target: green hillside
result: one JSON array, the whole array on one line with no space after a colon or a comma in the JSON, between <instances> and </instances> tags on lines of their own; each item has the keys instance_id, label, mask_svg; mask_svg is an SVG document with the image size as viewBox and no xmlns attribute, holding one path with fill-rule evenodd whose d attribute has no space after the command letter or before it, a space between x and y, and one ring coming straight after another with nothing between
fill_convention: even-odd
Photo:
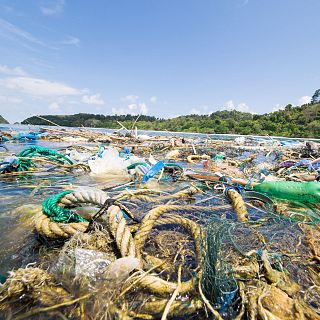
<instances>
[{"instance_id":1,"label":"green hillside","mask_svg":"<svg viewBox=\"0 0 320 320\"><path fill-rule=\"evenodd\" d=\"M8 124L9 122L0 115L0 123L3 124Z\"/></svg>"},{"instance_id":2,"label":"green hillside","mask_svg":"<svg viewBox=\"0 0 320 320\"><path fill-rule=\"evenodd\" d=\"M170 119L161 119L149 116L141 116L135 125L142 130L163 130L208 133L217 133L265 135L274 135L292 137L307 137L320 138L320 103L315 103L294 107L288 104L285 109L261 115L242 112L233 110L229 111L218 111L208 115L194 115L181 116ZM120 127L117 121L119 121L130 129L137 116L130 115L122 116L111 116L88 114L81 113L72 115L43 115L42 117L62 126L118 128ZM29 117L21 123L26 124L48 125L49 123L36 117Z\"/></svg>"}]
</instances>

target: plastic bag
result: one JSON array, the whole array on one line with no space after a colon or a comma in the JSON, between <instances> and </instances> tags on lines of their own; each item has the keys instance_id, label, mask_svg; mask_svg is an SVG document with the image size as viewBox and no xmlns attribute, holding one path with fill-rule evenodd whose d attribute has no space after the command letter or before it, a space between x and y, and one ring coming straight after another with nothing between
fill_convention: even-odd
<instances>
[{"instance_id":1,"label":"plastic bag","mask_svg":"<svg viewBox=\"0 0 320 320\"><path fill-rule=\"evenodd\" d=\"M127 174L126 164L124 159L119 156L119 153L117 149L111 147L107 147L102 153L100 158L100 155L91 159L87 161L92 173L97 174L108 174L106 173L118 175L121 174Z\"/></svg>"},{"instance_id":2,"label":"plastic bag","mask_svg":"<svg viewBox=\"0 0 320 320\"><path fill-rule=\"evenodd\" d=\"M86 249L80 248L76 248L74 252L75 256L75 275L78 276L83 275L95 280L101 277L105 272L107 268L111 263L110 257L105 253L93 250Z\"/></svg>"},{"instance_id":3,"label":"plastic bag","mask_svg":"<svg viewBox=\"0 0 320 320\"><path fill-rule=\"evenodd\" d=\"M66 153L70 159L76 162L86 162L92 155L91 153L85 152L81 153L75 150L68 150L67 148Z\"/></svg>"},{"instance_id":4,"label":"plastic bag","mask_svg":"<svg viewBox=\"0 0 320 320\"><path fill-rule=\"evenodd\" d=\"M118 259L110 264L106 269L104 274L104 278L112 281L119 282L124 280L129 277L129 275L133 270L141 268L140 267L140 263L139 259L132 257L124 257L119 259Z\"/></svg>"}]
</instances>

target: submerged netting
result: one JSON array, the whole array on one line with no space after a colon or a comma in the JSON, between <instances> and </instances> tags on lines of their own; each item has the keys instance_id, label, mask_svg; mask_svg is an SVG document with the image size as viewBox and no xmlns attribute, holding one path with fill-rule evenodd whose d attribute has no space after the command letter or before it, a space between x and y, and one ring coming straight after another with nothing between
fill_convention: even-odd
<instances>
[{"instance_id":1,"label":"submerged netting","mask_svg":"<svg viewBox=\"0 0 320 320\"><path fill-rule=\"evenodd\" d=\"M202 283L203 291L213 305L222 313L226 311L234 299L238 291L238 286L233 274L232 267L225 261L223 243L223 239L226 235L231 225L226 221L215 219L210 219L206 227L205 232L206 234L203 245L203 254L204 258L203 265L203 274Z\"/></svg>"},{"instance_id":2,"label":"submerged netting","mask_svg":"<svg viewBox=\"0 0 320 320\"><path fill-rule=\"evenodd\" d=\"M207 318L240 319L294 319L298 313L301 319L319 319L319 215L317 204L310 204L279 200L272 196L249 190L250 185L236 184L226 173L221 177L213 174L214 180L193 180L185 174L180 165L172 163L145 184L140 184L134 179L126 185L115 188L82 188L72 191L61 191L74 187L68 185L46 192L39 190L40 197L47 198L39 212L34 216L36 236L42 241L38 244L37 268L29 267L12 273L5 286L0 289L0 311L15 318L26 317L53 319L67 317L74 319L146 319L176 318L201 319ZM250 177L257 171L254 158L244 157L244 165ZM212 154L213 168L218 167L223 158ZM29 279L26 286L18 286L15 279ZM50 289L53 293L61 292L61 299L55 299L49 295ZM236 161L219 168L229 170L231 165L239 168ZM139 163L128 168L133 171ZM193 162L194 169L200 165ZM40 299L37 292L43 295Z\"/></svg>"}]
</instances>

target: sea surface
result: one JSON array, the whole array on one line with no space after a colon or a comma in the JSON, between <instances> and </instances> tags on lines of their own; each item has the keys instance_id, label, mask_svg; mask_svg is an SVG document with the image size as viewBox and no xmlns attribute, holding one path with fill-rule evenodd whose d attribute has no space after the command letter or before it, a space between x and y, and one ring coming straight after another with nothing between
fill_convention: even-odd
<instances>
[{"instance_id":1,"label":"sea surface","mask_svg":"<svg viewBox=\"0 0 320 320\"><path fill-rule=\"evenodd\" d=\"M34 211L48 196L56 194L67 189L84 186L89 186L93 187L105 183L106 187L123 183L123 181L118 181L113 178L105 181L100 181L87 174L79 173L70 173L54 170L49 167L45 167L37 173L4 176L0 176L0 275L6 276L9 270L32 263L36 260L39 250L32 228L32 216ZM0 148L0 162L4 157L16 154L33 144L58 150L71 145L67 142L52 142L44 140L37 140L37 141L6 143L7 151L3 148ZM236 139L237 135L204 134L192 133L180 133L149 131L138 131L138 134L146 134L154 136L166 136L173 135L198 138L199 143L205 139L230 140ZM21 132L36 131L46 126L16 125L0 125L0 130L4 131L11 130L15 130ZM106 129L86 128L88 129L106 132L112 132L116 130ZM262 137L267 140L272 137ZM283 138L286 140L292 140L292 138ZM258 136L253 138L260 139ZM93 143L92 146L97 145Z\"/></svg>"}]
</instances>

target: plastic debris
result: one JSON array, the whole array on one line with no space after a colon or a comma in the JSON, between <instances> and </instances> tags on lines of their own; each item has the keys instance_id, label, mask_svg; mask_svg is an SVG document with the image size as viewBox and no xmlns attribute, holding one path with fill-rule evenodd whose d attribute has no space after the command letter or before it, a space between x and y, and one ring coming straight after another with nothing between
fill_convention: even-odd
<instances>
[{"instance_id":1,"label":"plastic debris","mask_svg":"<svg viewBox=\"0 0 320 320\"><path fill-rule=\"evenodd\" d=\"M320 209L320 157L318 144L310 141L269 137L219 136L165 133L156 137L151 134L140 134L136 128L126 129L124 124L119 131L104 131L84 129L49 128L44 135L41 130L2 132L8 150L1 150L1 194L2 212L0 230L3 235L0 253L0 282L0 314L5 318L40 317L47 319L61 317L79 320L83 318L102 319L160 319L165 317L172 319L254 319L258 318L293 319L320 319L319 305Z\"/></svg>"},{"instance_id":2,"label":"plastic debris","mask_svg":"<svg viewBox=\"0 0 320 320\"><path fill-rule=\"evenodd\" d=\"M116 282L120 282L123 281L128 278L130 274L133 270L137 270L140 269L140 263L139 259L132 257L124 257L118 259L110 264L104 271L104 278L110 281Z\"/></svg>"},{"instance_id":3,"label":"plastic debris","mask_svg":"<svg viewBox=\"0 0 320 320\"><path fill-rule=\"evenodd\" d=\"M119 152L114 148L110 147L108 147L102 152L101 157L97 156L93 157L89 160L88 159L88 164L92 173L97 174L108 174L106 173L113 174L126 174L126 165L124 161L124 159L119 156Z\"/></svg>"}]
</instances>

